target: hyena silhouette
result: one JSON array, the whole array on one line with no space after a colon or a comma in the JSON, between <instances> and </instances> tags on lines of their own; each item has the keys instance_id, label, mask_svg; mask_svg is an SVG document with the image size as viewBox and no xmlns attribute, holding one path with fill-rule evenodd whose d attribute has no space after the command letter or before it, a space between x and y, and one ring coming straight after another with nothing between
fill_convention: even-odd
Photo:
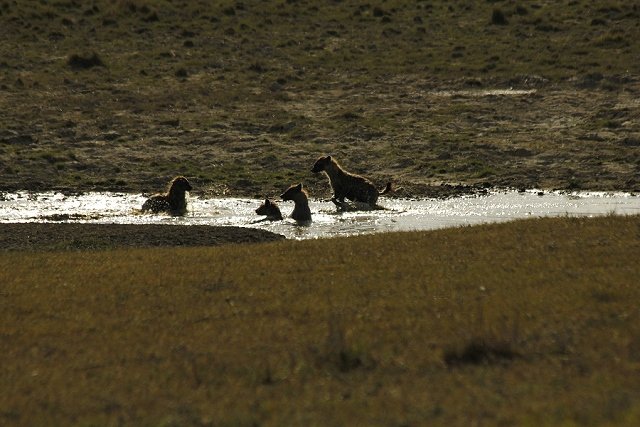
<instances>
[{"instance_id":1,"label":"hyena silhouette","mask_svg":"<svg viewBox=\"0 0 640 427\"><path fill-rule=\"evenodd\" d=\"M267 217L264 219L271 221L282 220L283 218L281 211L276 203L267 198L255 211L257 215L263 215Z\"/></svg>"},{"instance_id":2,"label":"hyena silhouette","mask_svg":"<svg viewBox=\"0 0 640 427\"><path fill-rule=\"evenodd\" d=\"M153 213L167 212L173 215L184 215L187 210L187 205L185 193L192 190L192 187L187 179L183 176L176 176L169 184L168 192L155 194L146 200L142 206L142 212L150 211Z\"/></svg>"},{"instance_id":3,"label":"hyena silhouette","mask_svg":"<svg viewBox=\"0 0 640 427\"><path fill-rule=\"evenodd\" d=\"M315 163L312 169L313 174L323 172L328 176L334 193L331 200L340 208L345 208L345 198L355 202L360 202L368 204L373 208L377 208L377 201L379 196L393 191L391 182L388 182L383 190L379 191L370 180L362 176L350 173L345 170L339 165L337 161L330 156L325 156L318 159Z\"/></svg>"},{"instance_id":4,"label":"hyena silhouette","mask_svg":"<svg viewBox=\"0 0 640 427\"><path fill-rule=\"evenodd\" d=\"M302 223L312 221L311 214L308 202L308 195L303 188L302 183L291 186L280 196L283 201L293 201L295 204L294 209L290 216L295 220Z\"/></svg>"}]
</instances>

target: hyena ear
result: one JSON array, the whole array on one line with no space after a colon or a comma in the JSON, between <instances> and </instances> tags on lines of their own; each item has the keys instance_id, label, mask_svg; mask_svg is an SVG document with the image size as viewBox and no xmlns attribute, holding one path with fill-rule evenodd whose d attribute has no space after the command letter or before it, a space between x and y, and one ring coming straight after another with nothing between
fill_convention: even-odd
<instances>
[{"instance_id":1,"label":"hyena ear","mask_svg":"<svg viewBox=\"0 0 640 427\"><path fill-rule=\"evenodd\" d=\"M267 197L265 200L265 205L270 205L271 202L270 201Z\"/></svg>"},{"instance_id":2,"label":"hyena ear","mask_svg":"<svg viewBox=\"0 0 640 427\"><path fill-rule=\"evenodd\" d=\"M304 184L300 183L296 186L296 190L301 191L303 187L303 185Z\"/></svg>"},{"instance_id":3,"label":"hyena ear","mask_svg":"<svg viewBox=\"0 0 640 427\"><path fill-rule=\"evenodd\" d=\"M326 161L331 161L332 158L331 155L329 155L326 157Z\"/></svg>"}]
</instances>

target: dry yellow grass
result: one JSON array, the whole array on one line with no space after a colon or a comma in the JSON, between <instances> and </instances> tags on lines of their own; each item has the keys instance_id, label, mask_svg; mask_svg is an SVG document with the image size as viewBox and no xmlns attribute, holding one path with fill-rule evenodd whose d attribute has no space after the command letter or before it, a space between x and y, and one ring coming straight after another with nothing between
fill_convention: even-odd
<instances>
[{"instance_id":1,"label":"dry yellow grass","mask_svg":"<svg viewBox=\"0 0 640 427\"><path fill-rule=\"evenodd\" d=\"M341 239L208 248L116 250L95 252L0 253L0 425L319 425L640 425L640 264L640 216L591 219L546 219L417 233L388 234Z\"/></svg>"}]
</instances>

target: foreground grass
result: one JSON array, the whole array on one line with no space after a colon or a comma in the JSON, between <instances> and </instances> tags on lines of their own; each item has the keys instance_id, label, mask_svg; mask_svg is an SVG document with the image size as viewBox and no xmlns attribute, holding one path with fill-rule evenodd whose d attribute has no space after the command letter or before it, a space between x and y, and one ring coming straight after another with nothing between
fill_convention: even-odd
<instances>
[{"instance_id":1,"label":"foreground grass","mask_svg":"<svg viewBox=\"0 0 640 427\"><path fill-rule=\"evenodd\" d=\"M640 216L590 219L547 219L418 233L390 234L341 239L208 248L0 254L0 425L615 425L640 424L640 345L639 298Z\"/></svg>"}]
</instances>

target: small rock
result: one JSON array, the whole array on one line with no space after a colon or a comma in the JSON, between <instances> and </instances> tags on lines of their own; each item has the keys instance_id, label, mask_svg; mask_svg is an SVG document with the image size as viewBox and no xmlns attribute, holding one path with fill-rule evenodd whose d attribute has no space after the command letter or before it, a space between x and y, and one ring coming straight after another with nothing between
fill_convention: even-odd
<instances>
[{"instance_id":1,"label":"small rock","mask_svg":"<svg viewBox=\"0 0 640 427\"><path fill-rule=\"evenodd\" d=\"M114 131L109 131L109 132L102 134L101 137L104 141L112 141L117 139L120 138L121 135L118 133Z\"/></svg>"},{"instance_id":2,"label":"small rock","mask_svg":"<svg viewBox=\"0 0 640 427\"><path fill-rule=\"evenodd\" d=\"M13 134L6 137L1 140L5 143L15 145L28 145L37 143L37 139L32 136L28 134L19 134L12 132Z\"/></svg>"},{"instance_id":3,"label":"small rock","mask_svg":"<svg viewBox=\"0 0 640 427\"><path fill-rule=\"evenodd\" d=\"M180 120L178 119L171 119L169 120L161 121L160 124L163 125L175 127L178 127L180 124Z\"/></svg>"},{"instance_id":4,"label":"small rock","mask_svg":"<svg viewBox=\"0 0 640 427\"><path fill-rule=\"evenodd\" d=\"M95 67L105 67L105 65L101 58L94 52L91 56L85 57L77 54L73 54L68 58L67 63L71 68L75 70L88 69Z\"/></svg>"}]
</instances>

